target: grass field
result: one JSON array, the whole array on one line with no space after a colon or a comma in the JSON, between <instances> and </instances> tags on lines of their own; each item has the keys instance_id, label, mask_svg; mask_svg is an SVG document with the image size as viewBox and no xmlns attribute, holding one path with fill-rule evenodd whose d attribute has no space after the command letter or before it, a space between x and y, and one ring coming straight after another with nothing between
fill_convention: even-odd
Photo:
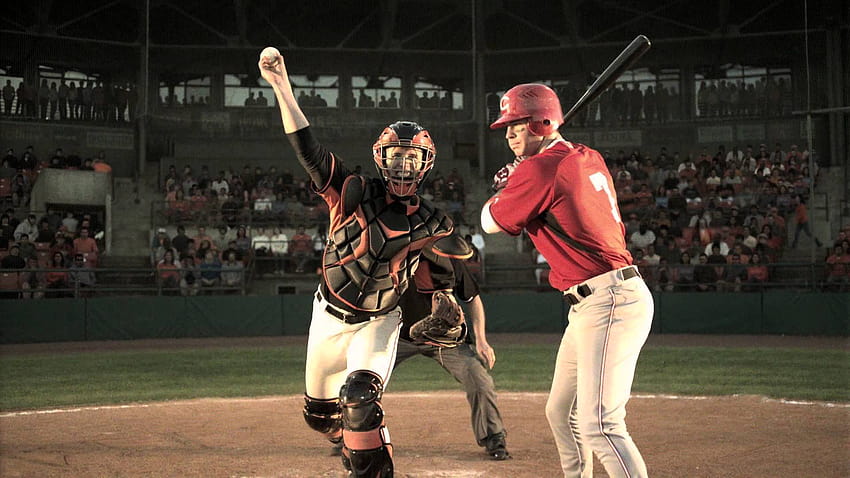
<instances>
[{"instance_id":1,"label":"grass field","mask_svg":"<svg viewBox=\"0 0 850 478\"><path fill-rule=\"evenodd\" d=\"M138 402L207 397L230 397L298 394L303 393L304 345L278 347L233 347L163 350L87 352L52 355L0 355L0 411L53 407ZM777 398L850 402L850 353L846 350L789 349L776 348L646 347L639 361L633 391L638 393L705 395L753 394ZM503 345L498 347L498 363L492 372L499 391L547 391L551 382L556 348L551 345ZM460 388L436 363L420 356L405 363L394 372L388 391L450 390Z\"/></svg>"}]
</instances>

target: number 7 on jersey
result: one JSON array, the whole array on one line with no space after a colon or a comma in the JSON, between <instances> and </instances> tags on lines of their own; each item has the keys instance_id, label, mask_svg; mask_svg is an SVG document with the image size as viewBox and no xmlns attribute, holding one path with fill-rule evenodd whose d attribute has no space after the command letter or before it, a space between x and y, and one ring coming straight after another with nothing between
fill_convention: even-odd
<instances>
[{"instance_id":1,"label":"number 7 on jersey","mask_svg":"<svg viewBox=\"0 0 850 478\"><path fill-rule=\"evenodd\" d=\"M608 198L611 208L611 212L614 219L617 223L622 223L616 200L609 186L606 176L601 172L597 172L590 175L589 178L594 187L597 192L604 191Z\"/></svg>"}]
</instances>

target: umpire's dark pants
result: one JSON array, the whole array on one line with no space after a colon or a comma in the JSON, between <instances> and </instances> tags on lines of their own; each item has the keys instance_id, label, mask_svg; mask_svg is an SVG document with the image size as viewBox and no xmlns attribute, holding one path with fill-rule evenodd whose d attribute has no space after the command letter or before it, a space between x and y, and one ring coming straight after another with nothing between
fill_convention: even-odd
<instances>
[{"instance_id":1,"label":"umpire's dark pants","mask_svg":"<svg viewBox=\"0 0 850 478\"><path fill-rule=\"evenodd\" d=\"M496 395L494 389L494 383L484 364L469 344L463 343L455 347L442 347L415 344L405 339L399 339L395 367L405 360L419 354L430 358L436 361L459 382L463 385L471 410L471 418L472 428L479 446L485 446L488 438L499 435L503 436L506 434L501 417L496 404Z\"/></svg>"}]
</instances>

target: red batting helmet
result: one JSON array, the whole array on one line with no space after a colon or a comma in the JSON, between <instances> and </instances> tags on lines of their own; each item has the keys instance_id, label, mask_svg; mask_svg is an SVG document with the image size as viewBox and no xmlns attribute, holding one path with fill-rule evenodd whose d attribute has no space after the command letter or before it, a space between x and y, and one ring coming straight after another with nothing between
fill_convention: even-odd
<instances>
[{"instance_id":1,"label":"red batting helmet","mask_svg":"<svg viewBox=\"0 0 850 478\"><path fill-rule=\"evenodd\" d=\"M373 146L373 159L387 189L392 195L400 197L412 196L433 166L436 153L434 143L430 136L429 132L415 122L405 121L399 121L387 126L379 136ZM387 148L395 146L419 148L422 152L422 161L416 170L411 171L399 166L393 167L388 160L386 153Z\"/></svg>"},{"instance_id":2,"label":"red batting helmet","mask_svg":"<svg viewBox=\"0 0 850 478\"><path fill-rule=\"evenodd\" d=\"M500 101L500 117L490 125L491 130L504 127L513 122L524 120L529 120L529 131L535 136L545 136L557 130L563 118L562 108L556 93L546 85L534 83L518 85L508 90L502 97Z\"/></svg>"}]
</instances>

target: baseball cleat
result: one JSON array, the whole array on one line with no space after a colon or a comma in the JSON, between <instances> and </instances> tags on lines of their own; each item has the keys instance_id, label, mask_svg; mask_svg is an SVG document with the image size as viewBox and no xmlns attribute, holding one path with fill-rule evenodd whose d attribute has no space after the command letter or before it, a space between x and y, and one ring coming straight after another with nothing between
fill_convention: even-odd
<instances>
[{"instance_id":1,"label":"baseball cleat","mask_svg":"<svg viewBox=\"0 0 850 478\"><path fill-rule=\"evenodd\" d=\"M498 436L490 439L487 444L487 453L490 459L500 461L510 459L511 457L510 453L507 451L504 437Z\"/></svg>"}]
</instances>

